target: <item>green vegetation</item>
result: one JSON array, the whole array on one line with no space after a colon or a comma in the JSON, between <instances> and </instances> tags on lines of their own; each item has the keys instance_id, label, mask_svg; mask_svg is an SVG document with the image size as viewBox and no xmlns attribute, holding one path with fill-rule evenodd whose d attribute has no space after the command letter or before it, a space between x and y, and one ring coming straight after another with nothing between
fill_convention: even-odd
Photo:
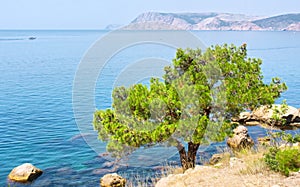
<instances>
[{"instance_id":1,"label":"green vegetation","mask_svg":"<svg viewBox=\"0 0 300 187\"><path fill-rule=\"evenodd\" d=\"M197 151L200 145L216 141L221 141L231 133L233 126L230 120L244 110L251 110L262 105L272 104L286 88L285 84L281 82L279 78L273 78L270 84L264 84L260 66L263 62L259 59L247 57L246 44L238 47L232 45L214 46L209 48L203 53L198 49L178 49L172 66L165 67L164 83L155 78L151 79L149 87L138 83L129 88L118 87L113 90L113 98L112 109L99 110L94 113L94 128L98 131L99 139L108 142L107 149L115 157L124 157L140 147L146 147L164 143L169 146L177 147L183 169L193 168L195 164ZM185 142L189 148L186 150Z\"/></svg>"},{"instance_id":2,"label":"green vegetation","mask_svg":"<svg viewBox=\"0 0 300 187\"><path fill-rule=\"evenodd\" d=\"M286 102L286 100L284 100L281 105L272 107L271 108L273 111L273 113L270 120L272 121L270 122L272 127L273 127L277 124L286 124L286 119L282 118L282 117L288 110L288 106Z\"/></svg>"},{"instance_id":3,"label":"green vegetation","mask_svg":"<svg viewBox=\"0 0 300 187\"><path fill-rule=\"evenodd\" d=\"M283 131L278 131L280 132L270 132L270 138L272 145L269 149L265 154L264 156L264 160L267 165L270 169L281 173L289 177L289 173L292 172L299 171L300 169L300 146L295 146L292 144L300 142L300 134L296 134L294 135L287 133Z\"/></svg>"},{"instance_id":4,"label":"green vegetation","mask_svg":"<svg viewBox=\"0 0 300 187\"><path fill-rule=\"evenodd\" d=\"M278 171L287 176L289 176L290 172L294 172L299 171L300 167L300 148L298 147L289 147L282 149L277 148L279 147L271 147L268 153L266 153L264 159L269 168L275 171Z\"/></svg>"},{"instance_id":5,"label":"green vegetation","mask_svg":"<svg viewBox=\"0 0 300 187\"><path fill-rule=\"evenodd\" d=\"M276 147L283 146L287 146L293 144L291 143L295 143L300 142L300 134L297 134L293 135L284 131L278 131L274 132L270 130L268 133L269 134L266 138L270 139L271 146Z\"/></svg>"}]
</instances>

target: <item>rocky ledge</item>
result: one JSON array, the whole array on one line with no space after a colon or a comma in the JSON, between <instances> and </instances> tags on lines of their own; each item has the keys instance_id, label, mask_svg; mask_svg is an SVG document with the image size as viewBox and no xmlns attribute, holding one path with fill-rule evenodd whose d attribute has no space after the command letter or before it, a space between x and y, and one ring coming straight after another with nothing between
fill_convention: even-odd
<instances>
[{"instance_id":1,"label":"rocky ledge","mask_svg":"<svg viewBox=\"0 0 300 187\"><path fill-rule=\"evenodd\" d=\"M286 177L277 173L267 172L252 172L246 173L245 171L249 170L249 164L244 159L233 157L229 159L229 164L225 164L219 163L213 166L197 166L193 169L188 169L185 173L181 174L171 174L166 177L162 178L157 182L156 187L164 187L168 186L177 187L187 187L210 186L225 186L236 187L245 186L258 187L256 186L265 187L294 186L299 186L300 182L300 173L294 173L290 177Z\"/></svg>"},{"instance_id":2,"label":"rocky ledge","mask_svg":"<svg viewBox=\"0 0 300 187\"><path fill-rule=\"evenodd\" d=\"M286 106L274 104L270 106L262 106L256 109L251 112L244 112L240 113L239 117L235 118L232 119L233 122L237 122L244 125L249 126L253 126L260 125L264 127L271 128L286 130L289 129L295 129L300 128L300 113L299 109L296 108L291 106Z\"/></svg>"}]
</instances>

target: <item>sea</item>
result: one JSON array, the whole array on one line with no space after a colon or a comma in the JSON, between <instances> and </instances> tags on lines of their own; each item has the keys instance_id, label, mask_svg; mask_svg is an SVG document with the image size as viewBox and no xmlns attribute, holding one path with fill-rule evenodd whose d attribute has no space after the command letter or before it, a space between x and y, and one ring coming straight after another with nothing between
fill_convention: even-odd
<instances>
[{"instance_id":1,"label":"sea","mask_svg":"<svg viewBox=\"0 0 300 187\"><path fill-rule=\"evenodd\" d=\"M175 37L165 40L169 36L168 31L158 36L148 33L142 37L137 30L130 34L131 39L112 37L111 31L99 30L0 30L0 179L0 186L76 186L99 186L99 179L106 173L116 172L128 178L137 178L136 176L156 175L165 161L175 165L180 165L179 157L175 149L162 146L151 148L140 148L128 162L124 161L118 168L114 169L112 160L106 155L106 144L97 139L97 134L92 128L93 112L97 109L111 108L111 93L114 86L131 84L138 82L147 84L149 78L153 76L161 78L163 65L167 65L171 63L176 51L175 47L167 44L194 42L189 38ZM269 82L272 77L279 77L287 84L288 90L275 102L279 103L285 99L289 105L300 108L300 72L300 32L220 31L192 31L187 34L200 41L202 47L225 43L238 45L247 44L248 56L263 59L262 69L265 82ZM31 163L44 171L40 177L32 183L22 184L8 182L7 176L13 168L27 162ZM226 147L225 142L201 146L198 152L199 157L197 163L200 164L214 153ZM90 95L79 96L81 85L87 77L81 77L80 71L88 65L86 74L93 81L87 91ZM266 130L259 127L249 127L249 133L254 139L265 134ZM90 102L90 109L83 113L78 106L78 102L84 104ZM96 48L97 54L93 57L98 58L95 68L88 63Z\"/></svg>"}]
</instances>

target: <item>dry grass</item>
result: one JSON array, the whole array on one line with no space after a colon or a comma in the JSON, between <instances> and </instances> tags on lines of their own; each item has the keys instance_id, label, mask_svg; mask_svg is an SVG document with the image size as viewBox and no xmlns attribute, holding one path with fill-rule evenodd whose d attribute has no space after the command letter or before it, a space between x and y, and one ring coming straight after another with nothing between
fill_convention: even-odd
<instances>
[{"instance_id":1,"label":"dry grass","mask_svg":"<svg viewBox=\"0 0 300 187\"><path fill-rule=\"evenodd\" d=\"M155 185L158 181L158 180L171 174L182 174L183 172L182 168L178 166L170 165L166 163L162 166L155 168L157 169L157 173L153 176L141 175L137 173L134 173L129 176L128 174L122 175L123 177L127 179L126 186L127 187L150 187L155 186Z\"/></svg>"},{"instance_id":2,"label":"dry grass","mask_svg":"<svg viewBox=\"0 0 300 187\"><path fill-rule=\"evenodd\" d=\"M193 186L229 186L233 187L248 186L262 186L269 187L274 185L291 187L300 186L300 176L292 178L293 177L288 178L278 173L269 170L269 169L264 162L263 156L267 151L267 147L262 146L252 150L243 150L239 152L232 153L225 150L222 151L223 157L216 166L198 166L193 170L188 170L183 174L182 169L177 166L167 165L159 167L160 171L154 178L149 178L145 180L145 178L138 178L138 176L133 180L138 181L151 181L151 184L143 182L139 183L135 183L128 181L127 186L130 187L145 187L158 185L163 187L168 186L188 187ZM162 181L158 182L159 178ZM175 175L180 174L182 175Z\"/></svg>"},{"instance_id":3,"label":"dry grass","mask_svg":"<svg viewBox=\"0 0 300 187\"><path fill-rule=\"evenodd\" d=\"M239 173L243 175L247 175L266 174L270 174L269 168L268 167L265 163L263 159L263 155L267 152L267 149L264 147L258 147L257 149L253 150L254 149L248 150L242 150L242 151L235 154L237 158L238 158L242 159L244 163L244 167L240 168Z\"/></svg>"},{"instance_id":4,"label":"dry grass","mask_svg":"<svg viewBox=\"0 0 300 187\"><path fill-rule=\"evenodd\" d=\"M155 185L158 180L158 178L154 178L149 176L142 176L138 174L136 174L133 176L128 177L130 176L124 176L124 178L127 178L126 185L126 187L146 187L155 186Z\"/></svg>"},{"instance_id":5,"label":"dry grass","mask_svg":"<svg viewBox=\"0 0 300 187\"><path fill-rule=\"evenodd\" d=\"M158 187L173 186L183 187L200 186L226 186L235 187L248 186L259 187L263 186L268 187L275 185L280 186L291 187L300 186L300 174L296 177L292 178L290 177L288 178L278 173L269 170L269 169L264 162L263 158L264 152L266 154L267 148L262 146L253 150L243 150L240 152L235 152L234 154L227 152L223 152L224 157L219 161L219 163L213 166L198 166L193 170L188 170L182 175L170 175L166 178L162 178L157 184Z\"/></svg>"},{"instance_id":6,"label":"dry grass","mask_svg":"<svg viewBox=\"0 0 300 187\"><path fill-rule=\"evenodd\" d=\"M177 166L173 166L167 165L168 166L164 166L161 171L162 171L160 178L161 177L166 177L171 174L182 174L183 172L183 171L182 167Z\"/></svg>"},{"instance_id":7,"label":"dry grass","mask_svg":"<svg viewBox=\"0 0 300 187\"><path fill-rule=\"evenodd\" d=\"M220 168L228 167L230 164L231 153L227 152L223 152L225 153L222 153L222 159L218 162L220 163L218 167L218 163L216 166L215 164L215 167Z\"/></svg>"}]
</instances>

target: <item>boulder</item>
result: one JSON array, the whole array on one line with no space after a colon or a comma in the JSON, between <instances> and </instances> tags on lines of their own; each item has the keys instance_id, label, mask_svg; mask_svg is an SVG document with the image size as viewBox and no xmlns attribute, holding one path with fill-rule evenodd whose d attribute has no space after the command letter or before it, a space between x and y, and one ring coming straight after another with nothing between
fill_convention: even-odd
<instances>
[{"instance_id":1,"label":"boulder","mask_svg":"<svg viewBox=\"0 0 300 187\"><path fill-rule=\"evenodd\" d=\"M233 130L234 134L232 137L228 138L227 143L227 145L231 148L235 150L240 150L240 149L252 147L254 145L254 141L251 138L248 133L248 129L244 126L240 125Z\"/></svg>"},{"instance_id":2,"label":"boulder","mask_svg":"<svg viewBox=\"0 0 300 187\"><path fill-rule=\"evenodd\" d=\"M260 122L258 121L247 121L245 122L246 126L255 126L260 125Z\"/></svg>"},{"instance_id":3,"label":"boulder","mask_svg":"<svg viewBox=\"0 0 300 187\"><path fill-rule=\"evenodd\" d=\"M214 165L218 163L218 162L222 160L223 156L222 154L215 154L210 158L209 163L209 164Z\"/></svg>"},{"instance_id":4,"label":"boulder","mask_svg":"<svg viewBox=\"0 0 300 187\"><path fill-rule=\"evenodd\" d=\"M286 105L286 107L282 107L285 105L274 104L272 105L265 105L255 109L250 113L251 112L242 112L239 116L232 118L232 121L235 122L249 126L253 126L260 125L266 127L272 126L276 128L283 129L291 129L300 128L300 113L299 109L296 108L291 106ZM275 116L276 120L274 118Z\"/></svg>"},{"instance_id":5,"label":"boulder","mask_svg":"<svg viewBox=\"0 0 300 187\"><path fill-rule=\"evenodd\" d=\"M292 122L294 123L290 123L289 126L291 126L293 128L300 128L300 123L298 122Z\"/></svg>"},{"instance_id":6,"label":"boulder","mask_svg":"<svg viewBox=\"0 0 300 187\"><path fill-rule=\"evenodd\" d=\"M9 179L13 181L25 183L27 182L31 182L36 179L41 175L42 175L43 171L37 168L31 164L29 163L25 163L13 169L8 176Z\"/></svg>"},{"instance_id":7,"label":"boulder","mask_svg":"<svg viewBox=\"0 0 300 187\"><path fill-rule=\"evenodd\" d=\"M275 115L274 111L277 110L278 112L278 118L283 119L285 119L285 121L287 124L300 122L300 118L299 111L297 108L291 106L287 106L286 110L282 108L282 105L274 104L271 106L262 106L254 110L251 115L251 120L259 121L263 122L267 124L271 124L273 115ZM279 122L276 122L278 123L274 125L283 125Z\"/></svg>"},{"instance_id":8,"label":"boulder","mask_svg":"<svg viewBox=\"0 0 300 187\"><path fill-rule=\"evenodd\" d=\"M115 173L111 173L113 174L107 174L103 176L100 180L100 186L103 187L125 187L126 179L122 178L122 177Z\"/></svg>"},{"instance_id":9,"label":"boulder","mask_svg":"<svg viewBox=\"0 0 300 187\"><path fill-rule=\"evenodd\" d=\"M230 153L218 153L220 154L216 154L212 155L212 156L209 161L210 166L211 165L215 165L214 166L220 162L222 161L222 162L226 160L228 158L229 160L230 156Z\"/></svg>"},{"instance_id":10,"label":"boulder","mask_svg":"<svg viewBox=\"0 0 300 187\"><path fill-rule=\"evenodd\" d=\"M241 114L240 112L239 119L241 121L248 121L251 117L251 113L249 112L242 112Z\"/></svg>"},{"instance_id":11,"label":"boulder","mask_svg":"<svg viewBox=\"0 0 300 187\"><path fill-rule=\"evenodd\" d=\"M233 117L232 120L234 122L238 122L242 123L248 121L250 118L251 120L251 113L249 112L241 112L238 117Z\"/></svg>"}]
</instances>

